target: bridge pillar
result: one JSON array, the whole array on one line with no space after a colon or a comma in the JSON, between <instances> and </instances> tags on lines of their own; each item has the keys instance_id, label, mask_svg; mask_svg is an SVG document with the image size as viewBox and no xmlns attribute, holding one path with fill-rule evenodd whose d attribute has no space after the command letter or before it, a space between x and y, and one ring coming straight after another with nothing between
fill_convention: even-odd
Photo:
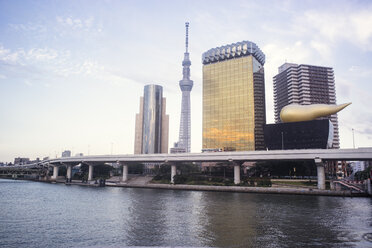
<instances>
[{"instance_id":1,"label":"bridge pillar","mask_svg":"<svg viewBox=\"0 0 372 248\"><path fill-rule=\"evenodd\" d=\"M235 163L234 166L234 184L240 184L240 165L239 163Z\"/></svg>"},{"instance_id":2,"label":"bridge pillar","mask_svg":"<svg viewBox=\"0 0 372 248\"><path fill-rule=\"evenodd\" d=\"M316 158L315 161L315 163L317 167L317 183L318 189L325 190L325 174L324 165L321 159L320 158Z\"/></svg>"},{"instance_id":3,"label":"bridge pillar","mask_svg":"<svg viewBox=\"0 0 372 248\"><path fill-rule=\"evenodd\" d=\"M334 190L333 191L336 189L335 184L336 184L332 179L330 182L330 190Z\"/></svg>"},{"instance_id":4,"label":"bridge pillar","mask_svg":"<svg viewBox=\"0 0 372 248\"><path fill-rule=\"evenodd\" d=\"M174 176L176 176L176 166L177 165L173 164L171 166L171 184L174 184Z\"/></svg>"},{"instance_id":5,"label":"bridge pillar","mask_svg":"<svg viewBox=\"0 0 372 248\"><path fill-rule=\"evenodd\" d=\"M52 179L57 179L58 175L59 167L57 166L53 166L53 174Z\"/></svg>"},{"instance_id":6,"label":"bridge pillar","mask_svg":"<svg viewBox=\"0 0 372 248\"><path fill-rule=\"evenodd\" d=\"M93 180L93 166L91 165L89 165L88 180L89 181Z\"/></svg>"},{"instance_id":7,"label":"bridge pillar","mask_svg":"<svg viewBox=\"0 0 372 248\"><path fill-rule=\"evenodd\" d=\"M372 188L371 179L369 179L371 178L367 179L367 191L369 195L372 195Z\"/></svg>"},{"instance_id":8,"label":"bridge pillar","mask_svg":"<svg viewBox=\"0 0 372 248\"><path fill-rule=\"evenodd\" d=\"M127 164L123 164L123 171L122 180L123 182L127 182L128 180L128 166Z\"/></svg>"},{"instance_id":9,"label":"bridge pillar","mask_svg":"<svg viewBox=\"0 0 372 248\"><path fill-rule=\"evenodd\" d=\"M66 179L67 178L69 181L72 177L72 166L71 165L67 165Z\"/></svg>"}]
</instances>

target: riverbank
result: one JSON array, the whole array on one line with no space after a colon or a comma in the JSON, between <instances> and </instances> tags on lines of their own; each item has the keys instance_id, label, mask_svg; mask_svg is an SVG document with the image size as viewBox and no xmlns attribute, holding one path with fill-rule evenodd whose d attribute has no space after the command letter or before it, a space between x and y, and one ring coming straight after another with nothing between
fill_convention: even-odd
<instances>
[{"instance_id":1,"label":"riverbank","mask_svg":"<svg viewBox=\"0 0 372 248\"><path fill-rule=\"evenodd\" d=\"M322 190L309 187L293 187L293 188L285 186L281 187L280 186L270 187L258 187L236 186L221 186L203 185L167 184L151 183L151 177L134 177L126 183L121 182L119 178L106 181L106 187L139 188L173 190L203 191L248 193L271 194L279 194L302 195L328 196L355 197L371 197L367 194L348 190L337 191L333 190ZM85 183L75 180L67 184L64 180L30 180L33 181L52 183L57 183L69 185L75 185L91 187L99 187L99 184L93 181ZM16 179L19 180L28 180L30 179Z\"/></svg>"},{"instance_id":2,"label":"riverbank","mask_svg":"<svg viewBox=\"0 0 372 248\"><path fill-rule=\"evenodd\" d=\"M138 183L138 180L134 180L134 182L130 183L114 182L106 181L106 187L140 188L151 189L178 190L199 191L226 192L249 193L272 194L308 195L326 196L357 197L369 197L368 194L356 192L348 190L339 191L331 190L321 190L312 188L304 187L297 187L293 188L287 187L256 187L234 186L222 186L202 185L166 184L151 183L149 179L144 183ZM88 183L84 183L73 181L70 183L66 183L63 181L48 181L54 183L63 183L67 185L76 185L92 187L97 187L100 185L93 182Z\"/></svg>"},{"instance_id":3,"label":"riverbank","mask_svg":"<svg viewBox=\"0 0 372 248\"><path fill-rule=\"evenodd\" d=\"M339 191L323 190L307 188L299 188L263 187L255 187L233 186L224 186L190 185L186 185L178 184L180 185L164 184L151 184L153 183L142 185L133 185L129 184L119 183L120 184L111 185L109 184L105 186L114 187L141 188L157 189L176 190L208 191L225 192L251 193L272 194L282 194L305 195L332 196L353 197L368 197L368 195L363 193L358 193L350 191Z\"/></svg>"}]
</instances>

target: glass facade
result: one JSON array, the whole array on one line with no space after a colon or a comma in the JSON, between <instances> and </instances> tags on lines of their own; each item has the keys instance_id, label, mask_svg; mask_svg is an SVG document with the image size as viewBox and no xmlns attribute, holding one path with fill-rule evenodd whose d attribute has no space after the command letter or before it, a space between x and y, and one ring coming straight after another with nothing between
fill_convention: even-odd
<instances>
[{"instance_id":1,"label":"glass facade","mask_svg":"<svg viewBox=\"0 0 372 248\"><path fill-rule=\"evenodd\" d=\"M263 125L266 123L265 108L265 99L264 72L262 59L260 63L254 55L249 53L210 62L204 60L203 71L203 149L217 149L243 151L250 150L260 150L264 149Z\"/></svg>"},{"instance_id":2,"label":"glass facade","mask_svg":"<svg viewBox=\"0 0 372 248\"><path fill-rule=\"evenodd\" d=\"M163 91L162 86L156 85L147 85L144 87L143 110L143 124L142 131L143 129L142 144L142 153L147 154L157 153L161 153L161 149L162 139L161 141L162 133L162 109Z\"/></svg>"}]
</instances>

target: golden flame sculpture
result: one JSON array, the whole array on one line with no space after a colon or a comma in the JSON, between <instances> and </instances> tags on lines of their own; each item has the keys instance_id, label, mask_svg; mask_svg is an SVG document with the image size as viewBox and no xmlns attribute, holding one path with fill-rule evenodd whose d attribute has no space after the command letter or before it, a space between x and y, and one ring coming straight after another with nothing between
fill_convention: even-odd
<instances>
[{"instance_id":1,"label":"golden flame sculpture","mask_svg":"<svg viewBox=\"0 0 372 248\"><path fill-rule=\"evenodd\" d=\"M320 117L325 117L336 113L340 111L352 103L344 103L346 104L334 105L321 104L303 105L293 104L283 107L280 113L280 119L284 122L293 122L308 121L313 120Z\"/></svg>"}]
</instances>

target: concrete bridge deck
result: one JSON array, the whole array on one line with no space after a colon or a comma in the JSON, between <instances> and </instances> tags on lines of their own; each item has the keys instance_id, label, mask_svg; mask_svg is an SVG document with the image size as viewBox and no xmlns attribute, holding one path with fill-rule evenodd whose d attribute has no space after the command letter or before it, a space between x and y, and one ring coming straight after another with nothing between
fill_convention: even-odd
<instances>
[{"instance_id":1,"label":"concrete bridge deck","mask_svg":"<svg viewBox=\"0 0 372 248\"><path fill-rule=\"evenodd\" d=\"M358 160L372 160L372 148L359 148L357 149L318 149L296 150L255 151L227 152L195 153L161 154L141 154L119 155L109 155L70 157L64 157L42 161L37 165L44 166L54 166L53 178L56 179L58 175L58 170L60 166L67 166L67 179L71 179L72 166L80 164L87 164L89 167L88 180L93 180L93 166L104 163L115 163L123 165L123 174L122 181L127 183L128 177L128 164L135 163L167 163L171 165L171 181L173 184L173 178L176 174L176 166L182 166L182 162L226 162L233 163L234 167L234 184L240 184L240 168L241 164L247 161L271 161L286 160L291 161L296 160L300 161L309 160L313 160L317 166L318 189L325 189L325 184L324 161L336 161L345 160L349 161Z\"/></svg>"}]
</instances>

